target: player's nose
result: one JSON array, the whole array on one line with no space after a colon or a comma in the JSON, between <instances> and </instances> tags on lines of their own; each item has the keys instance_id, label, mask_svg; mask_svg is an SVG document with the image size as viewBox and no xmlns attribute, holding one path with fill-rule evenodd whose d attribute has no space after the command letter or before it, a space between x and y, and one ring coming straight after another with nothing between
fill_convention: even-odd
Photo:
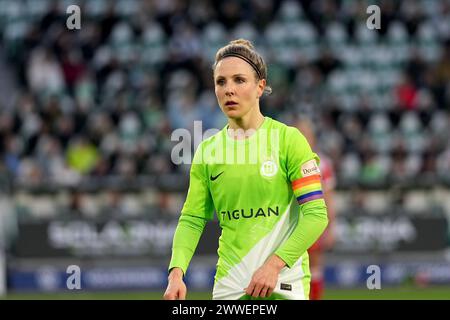
<instances>
[{"instance_id":1,"label":"player's nose","mask_svg":"<svg viewBox=\"0 0 450 320\"><path fill-rule=\"evenodd\" d=\"M232 85L226 85L225 90L225 95L229 97L230 96L234 95L235 93L235 87Z\"/></svg>"}]
</instances>

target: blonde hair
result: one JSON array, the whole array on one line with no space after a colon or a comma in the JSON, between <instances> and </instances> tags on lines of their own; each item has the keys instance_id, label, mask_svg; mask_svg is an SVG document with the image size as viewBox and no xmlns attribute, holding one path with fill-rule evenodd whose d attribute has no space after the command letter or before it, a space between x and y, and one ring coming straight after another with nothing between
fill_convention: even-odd
<instances>
[{"instance_id":1,"label":"blonde hair","mask_svg":"<svg viewBox=\"0 0 450 320\"><path fill-rule=\"evenodd\" d=\"M254 70L255 76L257 80L266 79L267 82L267 66L264 60L259 53L257 53L252 43L248 40L240 38L240 39L230 41L227 45L223 47L218 50L215 57L215 61L212 67L214 71L219 61L226 57L233 56L238 57L242 59L251 65ZM266 85L264 91L265 94L269 94L272 93L272 88Z\"/></svg>"}]
</instances>

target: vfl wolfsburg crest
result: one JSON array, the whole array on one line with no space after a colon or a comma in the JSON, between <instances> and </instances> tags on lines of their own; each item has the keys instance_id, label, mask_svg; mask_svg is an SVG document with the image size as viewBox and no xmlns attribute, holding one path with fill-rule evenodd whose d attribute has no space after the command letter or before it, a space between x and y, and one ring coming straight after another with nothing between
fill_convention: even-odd
<instances>
[{"instance_id":1,"label":"vfl wolfsburg crest","mask_svg":"<svg viewBox=\"0 0 450 320\"><path fill-rule=\"evenodd\" d=\"M278 166L276 162L273 158L269 158L262 162L262 164L260 170L260 174L265 177L273 177L278 171Z\"/></svg>"}]
</instances>

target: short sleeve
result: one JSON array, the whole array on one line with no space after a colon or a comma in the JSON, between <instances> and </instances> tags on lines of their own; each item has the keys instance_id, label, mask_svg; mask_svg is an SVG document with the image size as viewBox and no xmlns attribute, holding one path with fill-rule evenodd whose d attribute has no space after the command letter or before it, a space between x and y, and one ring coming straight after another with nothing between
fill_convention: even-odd
<instances>
[{"instance_id":1,"label":"short sleeve","mask_svg":"<svg viewBox=\"0 0 450 320\"><path fill-rule=\"evenodd\" d=\"M202 160L202 144L200 144L195 153L192 165L191 164L189 187L186 200L182 209L181 213L202 218L209 220L213 220L214 210L213 204L208 184L206 172L206 165Z\"/></svg>"}]
</instances>

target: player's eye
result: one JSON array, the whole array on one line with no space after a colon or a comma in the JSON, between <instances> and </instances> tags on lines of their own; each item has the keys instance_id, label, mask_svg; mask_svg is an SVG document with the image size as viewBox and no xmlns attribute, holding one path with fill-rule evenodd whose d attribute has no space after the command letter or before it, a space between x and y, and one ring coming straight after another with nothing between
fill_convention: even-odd
<instances>
[{"instance_id":1,"label":"player's eye","mask_svg":"<svg viewBox=\"0 0 450 320\"><path fill-rule=\"evenodd\" d=\"M238 77L237 79L236 77L236 82L239 83L244 83L245 81L245 79Z\"/></svg>"},{"instance_id":2,"label":"player's eye","mask_svg":"<svg viewBox=\"0 0 450 320\"><path fill-rule=\"evenodd\" d=\"M216 79L216 84L220 86L224 85L225 81L222 79L218 79L217 81Z\"/></svg>"}]
</instances>

